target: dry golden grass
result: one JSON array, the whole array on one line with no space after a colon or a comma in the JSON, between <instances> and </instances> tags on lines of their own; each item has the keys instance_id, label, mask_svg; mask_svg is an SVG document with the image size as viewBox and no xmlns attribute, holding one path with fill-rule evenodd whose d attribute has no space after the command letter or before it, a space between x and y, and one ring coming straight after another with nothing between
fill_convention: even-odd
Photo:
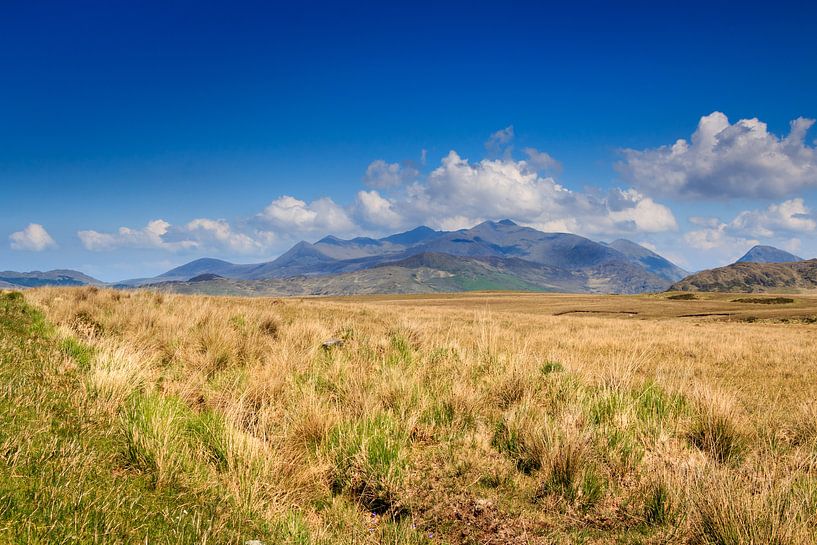
<instances>
[{"instance_id":1,"label":"dry golden grass","mask_svg":"<svg viewBox=\"0 0 817 545\"><path fill-rule=\"evenodd\" d=\"M667 300L667 296L611 297L544 295L483 295L285 300L221 298L85 289L33 289L25 294L63 334L92 348L84 395L93 409L117 415L128 449L129 470L152 474L156 485L180 480L194 487L219 487L241 509L276 521L295 516L312 542L369 542L372 527L401 519L391 542L556 543L817 543L817 427L813 402L817 367L817 299L799 295L788 308L732 302L735 297L701 295L699 300ZM343 339L342 347L321 348L326 339ZM729 314L725 316L678 317L691 314Z\"/></svg>"}]
</instances>

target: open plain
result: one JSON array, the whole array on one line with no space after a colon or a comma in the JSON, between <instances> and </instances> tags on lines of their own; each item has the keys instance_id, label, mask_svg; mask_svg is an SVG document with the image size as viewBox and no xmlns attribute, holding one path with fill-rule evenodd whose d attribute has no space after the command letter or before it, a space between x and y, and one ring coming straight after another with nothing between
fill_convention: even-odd
<instances>
[{"instance_id":1,"label":"open plain","mask_svg":"<svg viewBox=\"0 0 817 545\"><path fill-rule=\"evenodd\" d=\"M487 293L287 299L188 296L85 288L41 288L0 295L2 364L0 399L0 539L10 542L89 543L473 543L614 543L809 544L817 542L817 297L666 293L636 296Z\"/></svg>"}]
</instances>

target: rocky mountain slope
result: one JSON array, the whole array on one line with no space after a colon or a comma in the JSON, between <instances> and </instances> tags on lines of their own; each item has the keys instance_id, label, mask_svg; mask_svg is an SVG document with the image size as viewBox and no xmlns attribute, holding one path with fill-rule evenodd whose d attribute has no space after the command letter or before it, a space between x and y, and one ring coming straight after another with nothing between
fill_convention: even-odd
<instances>
[{"instance_id":1,"label":"rocky mountain slope","mask_svg":"<svg viewBox=\"0 0 817 545\"><path fill-rule=\"evenodd\" d=\"M689 291L754 292L808 291L817 289L817 259L804 261L781 263L763 263L741 262L735 263L728 266L704 271L694 274L672 285L670 290Z\"/></svg>"}]
</instances>

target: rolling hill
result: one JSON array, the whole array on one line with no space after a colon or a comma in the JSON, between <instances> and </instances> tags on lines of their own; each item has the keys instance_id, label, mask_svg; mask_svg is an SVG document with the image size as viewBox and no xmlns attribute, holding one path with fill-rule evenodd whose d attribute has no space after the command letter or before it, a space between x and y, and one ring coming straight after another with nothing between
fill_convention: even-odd
<instances>
[{"instance_id":1,"label":"rolling hill","mask_svg":"<svg viewBox=\"0 0 817 545\"><path fill-rule=\"evenodd\" d=\"M751 292L807 291L817 289L817 258L812 260L781 263L765 263L739 262L723 267L703 271L692 275L672 285L669 290L688 291Z\"/></svg>"},{"instance_id":2,"label":"rolling hill","mask_svg":"<svg viewBox=\"0 0 817 545\"><path fill-rule=\"evenodd\" d=\"M0 288L9 289L31 288L45 286L72 286L95 285L103 285L104 283L81 272L73 270L61 270L23 272L7 271L0 271Z\"/></svg>"}]
</instances>

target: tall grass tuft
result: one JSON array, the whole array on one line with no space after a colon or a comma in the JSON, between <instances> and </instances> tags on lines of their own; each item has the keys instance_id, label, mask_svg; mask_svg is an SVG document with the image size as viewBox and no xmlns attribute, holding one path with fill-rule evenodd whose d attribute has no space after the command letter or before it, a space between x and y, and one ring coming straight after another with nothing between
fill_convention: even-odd
<instances>
[{"instance_id":1,"label":"tall grass tuft","mask_svg":"<svg viewBox=\"0 0 817 545\"><path fill-rule=\"evenodd\" d=\"M745 452L747 445L747 439L745 435L740 429L734 418L734 401L724 394L716 394L709 391L700 395L693 416L689 437L690 442L699 449L709 455L717 462L726 463L737 461Z\"/></svg>"},{"instance_id":2,"label":"tall grass tuft","mask_svg":"<svg viewBox=\"0 0 817 545\"><path fill-rule=\"evenodd\" d=\"M399 494L406 464L405 452L408 438L405 432L391 415L383 413L362 420L346 422L336 426L330 433L323 448L330 460L332 467L332 490L336 493L346 492L363 506L376 513L399 512L401 508Z\"/></svg>"},{"instance_id":3,"label":"tall grass tuft","mask_svg":"<svg viewBox=\"0 0 817 545\"><path fill-rule=\"evenodd\" d=\"M122 412L120 420L120 429L124 442L124 455L129 466L145 472L151 476L155 487L175 482L181 475L184 467L189 461L189 453L185 438L185 425L189 417L189 411L185 405L175 398L153 393L138 393L127 402Z\"/></svg>"}]
</instances>

